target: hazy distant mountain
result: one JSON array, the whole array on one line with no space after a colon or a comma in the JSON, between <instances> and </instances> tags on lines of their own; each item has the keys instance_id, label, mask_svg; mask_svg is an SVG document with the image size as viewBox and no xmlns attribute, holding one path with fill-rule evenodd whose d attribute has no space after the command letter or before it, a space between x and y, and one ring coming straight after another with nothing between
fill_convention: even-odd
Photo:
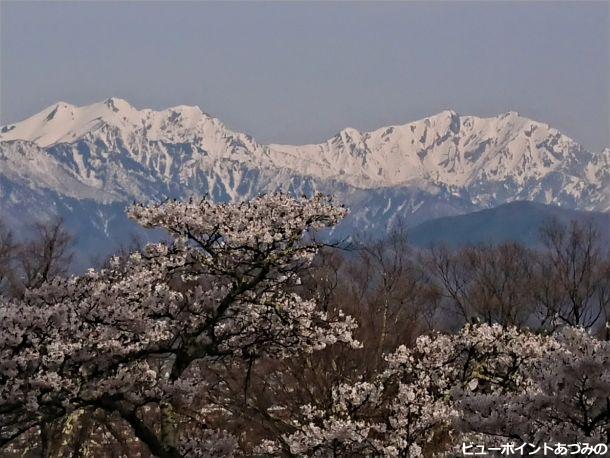
<instances>
[{"instance_id":1,"label":"hazy distant mountain","mask_svg":"<svg viewBox=\"0 0 610 458\"><path fill-rule=\"evenodd\" d=\"M404 125L386 127L367 133L347 128L320 145L261 145L248 135L232 131L219 121L195 107L180 106L161 111L139 110L120 99L113 98L81 108L60 102L23 121L0 127L0 215L14 225L59 213L74 225L84 246L102 252L122 240L135 228L122 214L124 206L133 201L151 201L207 195L218 201L247 199L262 193L279 190L298 194L331 193L351 208L351 218L338 230L344 235L355 229L381 233L397 219L407 219L411 225L437 217L462 214L521 199L583 210L610 211L610 148L600 153L591 153L555 129L512 112L490 118L464 117L449 111Z\"/></svg>"},{"instance_id":2,"label":"hazy distant mountain","mask_svg":"<svg viewBox=\"0 0 610 458\"><path fill-rule=\"evenodd\" d=\"M569 209L532 202L516 201L493 208L456 216L443 217L430 220L415 226L408 231L410 241L417 246L428 247L440 244L444 244L455 247L510 241L517 241L529 246L534 247L541 244L541 230L548 224L552 222L568 226L575 221L579 224L590 224L594 226L600 235L601 243L610 246L610 213L590 212Z\"/></svg>"}]
</instances>

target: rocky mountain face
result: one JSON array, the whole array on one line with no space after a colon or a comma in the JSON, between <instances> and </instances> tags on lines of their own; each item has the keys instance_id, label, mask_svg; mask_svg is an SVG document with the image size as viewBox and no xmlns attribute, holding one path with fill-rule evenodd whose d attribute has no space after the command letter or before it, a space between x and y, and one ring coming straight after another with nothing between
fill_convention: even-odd
<instances>
[{"instance_id":1,"label":"rocky mountain face","mask_svg":"<svg viewBox=\"0 0 610 458\"><path fill-rule=\"evenodd\" d=\"M555 129L512 112L491 118L458 115L450 110L406 125L391 126L365 133L348 127L321 145L260 145L249 135L229 130L223 123L195 107L179 106L160 111L138 110L122 99L113 98L81 108L60 102L23 121L0 127L0 217L13 226L55 215L63 216L76 233L83 248L94 254L107 253L137 230L123 216L124 207L134 201L153 201L206 195L217 201L235 201L278 190L298 194L331 193L350 208L351 216L337 231L342 237L356 231L382 232L399 219L413 225L436 217L461 214L521 199L581 210L610 211L610 149L593 154Z\"/></svg>"}]
</instances>

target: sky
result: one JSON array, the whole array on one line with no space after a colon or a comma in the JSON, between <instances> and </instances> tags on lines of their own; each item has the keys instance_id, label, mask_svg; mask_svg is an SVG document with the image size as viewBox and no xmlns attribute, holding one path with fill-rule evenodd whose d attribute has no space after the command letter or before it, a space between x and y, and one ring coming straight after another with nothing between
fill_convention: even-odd
<instances>
[{"instance_id":1,"label":"sky","mask_svg":"<svg viewBox=\"0 0 610 458\"><path fill-rule=\"evenodd\" d=\"M135 107L161 109L177 105L198 105L234 130L251 134L261 143L318 143L348 126L367 131L390 124L403 124L450 108L462 114L491 116L511 110L552 125L590 149L597 150L610 145L610 2L390 2L386 3L346 2L33 2L1 0L0 9L0 124L19 121L60 100L82 106L114 96L126 99Z\"/></svg>"}]
</instances>

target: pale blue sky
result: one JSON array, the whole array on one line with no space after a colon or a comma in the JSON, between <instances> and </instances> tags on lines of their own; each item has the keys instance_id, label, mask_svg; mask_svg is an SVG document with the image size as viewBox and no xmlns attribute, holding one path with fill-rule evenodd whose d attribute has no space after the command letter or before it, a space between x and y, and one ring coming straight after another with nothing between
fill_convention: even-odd
<instances>
[{"instance_id":1,"label":"pale blue sky","mask_svg":"<svg viewBox=\"0 0 610 458\"><path fill-rule=\"evenodd\" d=\"M0 123L18 121L59 100L83 105L117 95L140 107L163 108L179 104L198 105L234 129L252 134L261 142L305 143L322 141L347 126L368 130L389 124L404 123L449 108L464 114L491 115L511 110L551 124L593 150L609 145L610 63L610 23L608 2L445 2L367 3L331 2L311 3L95 2L1 2Z\"/></svg>"}]
</instances>

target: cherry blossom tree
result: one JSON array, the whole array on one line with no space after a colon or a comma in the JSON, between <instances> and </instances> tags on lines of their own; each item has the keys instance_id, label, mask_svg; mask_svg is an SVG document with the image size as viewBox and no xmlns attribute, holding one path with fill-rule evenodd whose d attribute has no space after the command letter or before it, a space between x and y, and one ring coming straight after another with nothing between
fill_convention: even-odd
<instances>
[{"instance_id":1,"label":"cherry blossom tree","mask_svg":"<svg viewBox=\"0 0 610 458\"><path fill-rule=\"evenodd\" d=\"M501 383L488 393L477 388L456 393L460 412L459 429L477 434L478 438L488 444L511 441L536 445L547 443L610 443L610 342L594 338L581 328L566 327L551 337L540 337L512 330L514 341L529 356L520 361L513 359L511 377L498 379L511 381ZM498 374L494 371L492 377Z\"/></svg>"},{"instance_id":2,"label":"cherry blossom tree","mask_svg":"<svg viewBox=\"0 0 610 458\"><path fill-rule=\"evenodd\" d=\"M101 410L119 416L154 455L161 457L194 456L205 451L208 457L216 445L227 453L232 441L221 431L211 431L203 420L199 420L200 430L182 438L174 429L175 405L188 404L206 383L206 367L231 358L250 368L260 357L283 358L302 352L314 352L338 341L357 346L350 333L355 325L352 319L340 313L333 317L318 309L314 301L304 299L294 292L301 271L306 268L321 245L311 232L336 224L346 212L323 196L295 199L280 195L269 195L245 203L215 204L209 201L170 202L154 206L135 205L129 215L143 226L166 229L173 241L150 245L126 259L114 259L106 268L69 279L56 278L27 293L22 301L4 303L0 310L0 444L7 445L27 431L66 417L80 409ZM162 413L161 432L146 421L146 413L155 409Z\"/></svg>"},{"instance_id":3,"label":"cherry blossom tree","mask_svg":"<svg viewBox=\"0 0 610 458\"><path fill-rule=\"evenodd\" d=\"M376 456L405 457L454 455L463 441L495 446L503 442L610 442L610 342L594 338L593 331L568 325L545 333L495 323L492 314L485 324L468 324L454 334L428 330L412 309L438 297L425 275L408 255L404 238L392 238L390 246L374 245L356 259L366 274L353 276L351 284L335 290L342 274L336 265L324 283L306 292L313 259L323 245L315 233L335 225L347 212L324 196L294 199L283 195L266 195L250 202L219 204L204 200L131 207L129 215L144 227L165 229L170 241L151 244L127 256L112 258L103 268L72 278L53 277L0 306L0 445L3 451L37 436L41 456L70 456L87 434L95 434L102 454L108 442L119 443L127 456L135 445L158 457L217 457L260 454L268 456ZM517 299L525 302L518 285L524 285L529 271L518 267L519 250L504 248L475 255L482 293L474 295L481 307L494 300L505 318ZM359 312L362 327L356 334L356 321L330 300L339 295L351 313ZM497 296L491 286L509 281L519 271L519 282ZM48 443L57 433L71 436L53 451ZM493 269L497 259L504 260L499 271Z\"/></svg>"},{"instance_id":4,"label":"cherry blossom tree","mask_svg":"<svg viewBox=\"0 0 610 458\"><path fill-rule=\"evenodd\" d=\"M304 456L386 456L409 457L458 452L460 443L467 442L490 446L508 442L539 444L545 441L607 443L610 424L610 343L595 338L581 328L565 328L554 336L539 335L512 327L485 325L466 325L458 335L438 334L420 337L413 348L400 347L387 357L385 370L372 380L337 385L330 406L304 405L301 418L295 420L295 431L278 441L265 441L259 450L269 453L289 452Z\"/></svg>"}]
</instances>

